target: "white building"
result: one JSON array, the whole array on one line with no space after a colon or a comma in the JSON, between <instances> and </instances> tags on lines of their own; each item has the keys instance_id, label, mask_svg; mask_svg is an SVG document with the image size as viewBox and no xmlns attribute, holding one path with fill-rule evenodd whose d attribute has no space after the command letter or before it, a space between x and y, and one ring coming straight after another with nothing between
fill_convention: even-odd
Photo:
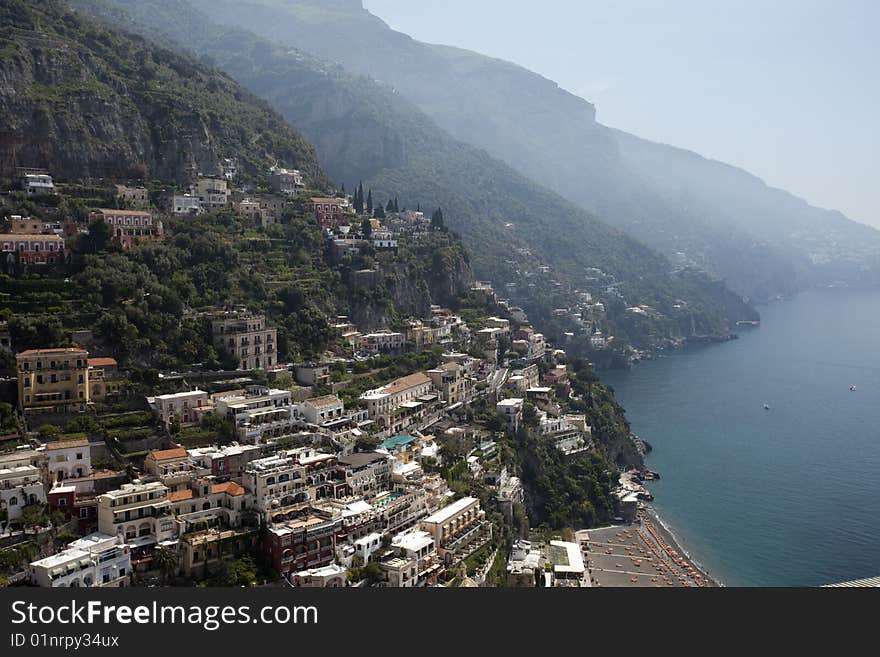
<instances>
[{"instance_id":1,"label":"white building","mask_svg":"<svg viewBox=\"0 0 880 657\"><path fill-rule=\"evenodd\" d=\"M46 494L39 468L29 463L0 464L0 511L6 510L7 514L7 520L14 520L20 517L25 506L37 504L42 505L46 503Z\"/></svg>"},{"instance_id":2,"label":"white building","mask_svg":"<svg viewBox=\"0 0 880 657\"><path fill-rule=\"evenodd\" d=\"M382 534L374 532L354 541L355 555L361 559L363 564L369 563L372 554L383 547Z\"/></svg>"},{"instance_id":3,"label":"white building","mask_svg":"<svg viewBox=\"0 0 880 657\"><path fill-rule=\"evenodd\" d=\"M47 465L50 482L61 481L65 479L87 477L92 474L92 470L89 443L86 438L66 441L50 442L45 447L45 451L48 461Z\"/></svg>"},{"instance_id":4,"label":"white building","mask_svg":"<svg viewBox=\"0 0 880 657\"><path fill-rule=\"evenodd\" d=\"M51 175L47 174L30 173L26 174L21 177L21 188L29 195L50 195L56 192L53 180Z\"/></svg>"},{"instance_id":5,"label":"white building","mask_svg":"<svg viewBox=\"0 0 880 657\"><path fill-rule=\"evenodd\" d=\"M176 524L171 512L171 504L168 498L168 488L160 482L125 484L119 489L98 496L98 531L112 536L121 535L128 542L136 541L140 544L154 543L172 538L176 535Z\"/></svg>"},{"instance_id":6,"label":"white building","mask_svg":"<svg viewBox=\"0 0 880 657\"><path fill-rule=\"evenodd\" d=\"M504 417L508 425L513 431L517 431L522 421L522 413L524 401L522 398L508 398L501 401L496 404L496 412Z\"/></svg>"},{"instance_id":7,"label":"white building","mask_svg":"<svg viewBox=\"0 0 880 657\"><path fill-rule=\"evenodd\" d=\"M66 549L52 556L32 562L29 567L30 579L32 584L43 587L126 587L131 572L130 547L117 535L93 533L69 544Z\"/></svg>"},{"instance_id":8,"label":"white building","mask_svg":"<svg viewBox=\"0 0 880 657\"><path fill-rule=\"evenodd\" d=\"M300 408L302 414L306 421L314 425L322 425L327 422L344 417L344 403L335 395L328 395L321 397L308 399L301 403Z\"/></svg>"},{"instance_id":9,"label":"white building","mask_svg":"<svg viewBox=\"0 0 880 657\"><path fill-rule=\"evenodd\" d=\"M202 213L202 207L198 196L189 194L175 194L172 199L172 209L174 214L192 214L197 215Z\"/></svg>"},{"instance_id":10,"label":"white building","mask_svg":"<svg viewBox=\"0 0 880 657\"><path fill-rule=\"evenodd\" d=\"M175 417L179 418L181 427L189 426L197 423L200 419L194 409L205 408L209 406L208 392L197 390L157 396L153 399L157 410L166 428L170 428Z\"/></svg>"}]
</instances>

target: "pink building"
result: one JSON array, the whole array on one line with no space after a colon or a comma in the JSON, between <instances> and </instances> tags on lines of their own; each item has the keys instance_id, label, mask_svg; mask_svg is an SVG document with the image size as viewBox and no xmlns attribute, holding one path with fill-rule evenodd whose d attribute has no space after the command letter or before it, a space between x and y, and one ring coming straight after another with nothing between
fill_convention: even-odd
<instances>
[{"instance_id":1,"label":"pink building","mask_svg":"<svg viewBox=\"0 0 880 657\"><path fill-rule=\"evenodd\" d=\"M161 240L164 235L163 227L160 221L154 222L151 212L131 210L100 209L90 214L90 220L102 220L109 225L113 241L117 242L125 249L131 248L136 242L145 241Z\"/></svg>"}]
</instances>

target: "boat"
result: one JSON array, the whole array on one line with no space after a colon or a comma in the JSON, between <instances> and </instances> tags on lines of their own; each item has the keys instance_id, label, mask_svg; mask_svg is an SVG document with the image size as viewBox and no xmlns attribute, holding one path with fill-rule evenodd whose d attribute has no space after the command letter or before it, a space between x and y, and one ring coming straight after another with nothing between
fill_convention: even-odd
<instances>
[{"instance_id":1,"label":"boat","mask_svg":"<svg viewBox=\"0 0 880 657\"><path fill-rule=\"evenodd\" d=\"M849 391L854 391L856 390L856 386L855 385L851 385L849 389L851 390Z\"/></svg>"},{"instance_id":2,"label":"boat","mask_svg":"<svg viewBox=\"0 0 880 657\"><path fill-rule=\"evenodd\" d=\"M766 410L770 410L770 408L771 408L769 404L765 403L763 406L764 409Z\"/></svg>"}]
</instances>

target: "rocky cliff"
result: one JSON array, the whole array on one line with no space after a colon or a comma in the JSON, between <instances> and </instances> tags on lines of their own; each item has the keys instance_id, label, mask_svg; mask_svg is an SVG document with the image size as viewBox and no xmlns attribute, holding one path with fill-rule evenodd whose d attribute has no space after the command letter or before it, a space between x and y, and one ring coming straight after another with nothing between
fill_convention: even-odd
<instances>
[{"instance_id":1,"label":"rocky cliff","mask_svg":"<svg viewBox=\"0 0 880 657\"><path fill-rule=\"evenodd\" d=\"M326 181L311 146L262 102L238 86L233 80L188 58L109 30L69 12L60 2L34 3L12 0L0 6L0 126L0 176L12 178L17 167L46 167L59 179L150 178L183 184L197 174L222 175L222 159L235 155L244 178L265 176L269 167L276 162L303 170L312 183L321 187Z\"/></svg>"}]
</instances>

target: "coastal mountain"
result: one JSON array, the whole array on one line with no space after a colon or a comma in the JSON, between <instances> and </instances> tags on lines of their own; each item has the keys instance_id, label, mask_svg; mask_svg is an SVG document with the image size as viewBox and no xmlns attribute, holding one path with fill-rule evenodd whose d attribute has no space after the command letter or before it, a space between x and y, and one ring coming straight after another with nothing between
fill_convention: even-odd
<instances>
[{"instance_id":1,"label":"coastal mountain","mask_svg":"<svg viewBox=\"0 0 880 657\"><path fill-rule=\"evenodd\" d=\"M312 146L263 102L227 76L188 57L137 38L124 37L92 21L83 21L59 2L36 3L14 0L0 4L0 118L0 177L13 178L17 167L49 167L60 180L153 179L184 185L199 174L222 175L224 159L234 157L242 180L265 175L272 165L278 163L302 170L312 186L326 186L326 180Z\"/></svg>"},{"instance_id":2,"label":"coastal mountain","mask_svg":"<svg viewBox=\"0 0 880 657\"><path fill-rule=\"evenodd\" d=\"M119 26L205 56L255 93L264 98L315 145L322 167L337 184L347 183L349 189L361 179L381 199L398 196L402 205L412 208L418 204L427 212L441 206L449 227L463 235L476 274L506 288L512 299L529 304L528 311L547 312L548 296L540 294L541 285L573 289L586 286L588 268L599 269L610 277L610 283L590 291L600 300L609 294L608 319L620 339L642 347L655 346L661 339L727 335L729 320L756 318L756 313L717 281L691 270L674 267L667 259L479 149L456 140L392 88L295 49L285 47L238 28L212 24L212 17L181 0L76 0L70 4ZM646 322L631 322L626 307L645 304L657 312ZM533 274L550 269L551 279L541 283Z\"/></svg>"},{"instance_id":3,"label":"coastal mountain","mask_svg":"<svg viewBox=\"0 0 880 657\"><path fill-rule=\"evenodd\" d=\"M832 211L821 210L766 184L745 172L666 145L652 143L597 123L594 105L561 89L556 83L519 66L462 49L420 42L393 30L355 0L190 0L193 5L210 11L213 20L249 29L261 36L338 63L353 73L366 75L391 86L455 138L485 150L534 181L544 185L671 258L703 268L724 278L734 290L758 301L819 284L839 283L860 284L880 281L880 233Z\"/></svg>"}]
</instances>

